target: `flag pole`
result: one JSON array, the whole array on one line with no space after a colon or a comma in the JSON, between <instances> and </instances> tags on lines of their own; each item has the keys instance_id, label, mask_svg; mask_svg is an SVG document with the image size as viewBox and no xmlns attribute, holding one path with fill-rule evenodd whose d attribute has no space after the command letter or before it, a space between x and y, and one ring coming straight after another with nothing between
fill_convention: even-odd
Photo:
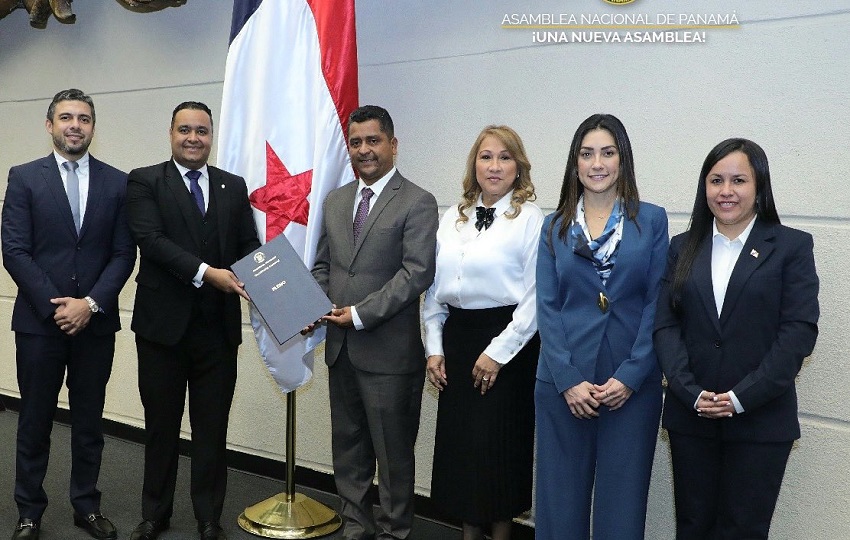
<instances>
[{"instance_id":1,"label":"flag pole","mask_svg":"<svg viewBox=\"0 0 850 540\"><path fill-rule=\"evenodd\" d=\"M278 494L245 509L238 519L239 526L245 531L264 538L287 539L313 538L330 534L340 528L342 521L338 514L331 508L301 493L296 493L294 477L295 467L296 405L296 391L287 392L286 449L286 491Z\"/></svg>"}]
</instances>

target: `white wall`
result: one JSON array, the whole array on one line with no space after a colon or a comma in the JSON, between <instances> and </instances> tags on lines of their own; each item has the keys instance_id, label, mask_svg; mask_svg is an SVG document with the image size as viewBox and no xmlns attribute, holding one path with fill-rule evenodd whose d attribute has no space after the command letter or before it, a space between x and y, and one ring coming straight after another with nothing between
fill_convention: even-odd
<instances>
[{"instance_id":1,"label":"white wall","mask_svg":"<svg viewBox=\"0 0 850 540\"><path fill-rule=\"evenodd\" d=\"M550 210L556 203L570 139L579 122L593 112L612 112L623 120L632 138L642 198L667 207L673 234L685 229L701 161L714 144L730 136L745 136L762 144L771 160L775 195L783 222L814 234L821 283L821 340L798 378L803 436L792 453L773 527L773 539L850 537L850 449L846 395L850 372L841 368L850 340L845 306L849 303L846 247L850 241L850 190L844 189L850 89L850 43L846 38L850 9L844 0L709 0L694 2L640 0L617 8L596 0L512 2L463 0L427 2L362 0L357 7L361 102L385 105L393 115L399 140L399 167L407 176L434 192L443 208L456 202L464 159L479 130L488 123L509 123L525 138L541 206ZM193 0L181 7L141 15L112 2L76 2L77 24L63 25L51 20L46 30L30 29L23 9L0 21L0 113L5 128L0 136L0 171L48 153L51 145L41 125L49 99L58 89L77 86L94 95L98 116L93 154L125 170L168 158L167 128L173 106L186 99L205 100L218 113L230 19L230 3ZM533 44L531 30L501 29L505 13L593 14L598 13L733 13L742 23L737 30L706 30L706 44ZM283 456L285 402L264 370L247 326L229 435L230 448L269 457ZM303 466L330 473L330 437L325 368L318 362L314 380L298 392L298 463ZM132 332L120 333L115 365L108 392L106 417L142 427ZM671 479L666 437L660 435L649 508L648 539L673 537ZM436 393L426 390L418 448L418 492L429 493ZM13 335L0 331L0 392L16 395ZM4 272L0 276L0 326L8 329L15 286ZM122 295L124 326L128 328L134 290L132 281Z\"/></svg>"}]
</instances>

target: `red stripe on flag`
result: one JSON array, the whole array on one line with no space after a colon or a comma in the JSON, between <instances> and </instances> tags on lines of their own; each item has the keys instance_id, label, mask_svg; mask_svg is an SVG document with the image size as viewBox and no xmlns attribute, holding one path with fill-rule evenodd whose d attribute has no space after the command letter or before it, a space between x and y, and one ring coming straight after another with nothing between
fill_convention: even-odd
<instances>
[{"instance_id":1,"label":"red stripe on flag","mask_svg":"<svg viewBox=\"0 0 850 540\"><path fill-rule=\"evenodd\" d=\"M355 13L354 0L307 0L315 18L322 59L322 70L329 90L339 115L343 136L347 134L348 115L358 106L358 80Z\"/></svg>"}]
</instances>

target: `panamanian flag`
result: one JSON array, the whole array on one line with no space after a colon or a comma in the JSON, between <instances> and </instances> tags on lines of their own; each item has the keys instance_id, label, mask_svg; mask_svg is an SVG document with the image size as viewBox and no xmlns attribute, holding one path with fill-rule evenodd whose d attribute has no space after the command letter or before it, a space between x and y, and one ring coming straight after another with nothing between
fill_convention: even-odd
<instances>
[{"instance_id":1,"label":"panamanian flag","mask_svg":"<svg viewBox=\"0 0 850 540\"><path fill-rule=\"evenodd\" d=\"M265 243L282 232L301 255L308 268L313 264L320 229L322 202L329 191L355 179L346 148L347 118L357 106L358 98L354 0L234 0L232 27L224 81L219 132L218 163L220 167L245 178L261 242ZM311 379L313 367L313 347L324 338L322 329L309 338L297 336L280 347L252 307L251 320L261 354L272 375L283 392L291 392Z\"/></svg>"}]
</instances>

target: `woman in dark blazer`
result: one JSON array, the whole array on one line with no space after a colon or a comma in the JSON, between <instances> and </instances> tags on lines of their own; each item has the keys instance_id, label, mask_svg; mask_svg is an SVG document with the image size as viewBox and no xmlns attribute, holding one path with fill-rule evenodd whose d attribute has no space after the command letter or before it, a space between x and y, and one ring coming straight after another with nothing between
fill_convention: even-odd
<instances>
[{"instance_id":1,"label":"woman in dark blazer","mask_svg":"<svg viewBox=\"0 0 850 540\"><path fill-rule=\"evenodd\" d=\"M535 393L537 431L536 538L558 540L590 538L591 495L593 494L593 540L643 539L647 497L661 409L661 376L652 344L655 310L668 242L666 214L662 208L639 200L630 142L621 121L610 115L598 114L585 119L574 135L557 211L545 218L538 248L537 281L538 326L542 344Z\"/></svg>"},{"instance_id":2,"label":"woman in dark blazer","mask_svg":"<svg viewBox=\"0 0 850 540\"><path fill-rule=\"evenodd\" d=\"M800 436L795 381L803 361L812 351L817 337L818 286L811 235L781 225L773 199L767 158L760 146L746 139L729 139L718 144L707 156L701 171L689 230L672 239L656 320L654 342L668 385L662 424L668 430L672 457L678 540L766 539L792 442Z\"/></svg>"}]
</instances>

